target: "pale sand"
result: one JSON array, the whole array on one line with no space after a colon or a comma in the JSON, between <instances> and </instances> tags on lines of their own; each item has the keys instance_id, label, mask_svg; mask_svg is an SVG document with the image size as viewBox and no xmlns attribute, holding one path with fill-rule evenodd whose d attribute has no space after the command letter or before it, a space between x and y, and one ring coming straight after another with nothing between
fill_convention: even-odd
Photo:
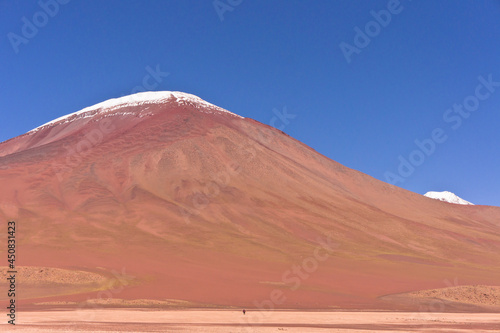
<instances>
[{"instance_id":1,"label":"pale sand","mask_svg":"<svg viewBox=\"0 0 500 333\"><path fill-rule=\"evenodd\" d=\"M0 330L5 331L38 332L50 332L54 331L65 332L77 331L92 332L236 332L428 332L498 332L500 328L500 315L496 313L448 313L406 312L353 312L279 311L260 312L255 310L243 315L241 311L223 310L179 310L175 311L149 310L97 309L99 310L49 311L18 312L15 330L3 320Z\"/></svg>"}]
</instances>

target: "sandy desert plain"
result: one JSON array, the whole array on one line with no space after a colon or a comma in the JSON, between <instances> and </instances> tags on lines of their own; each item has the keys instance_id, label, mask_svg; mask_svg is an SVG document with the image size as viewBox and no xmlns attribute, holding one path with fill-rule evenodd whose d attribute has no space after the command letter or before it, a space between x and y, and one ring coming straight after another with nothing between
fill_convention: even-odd
<instances>
[{"instance_id":1,"label":"sandy desert plain","mask_svg":"<svg viewBox=\"0 0 500 333\"><path fill-rule=\"evenodd\" d=\"M67 332L72 331L95 332L241 332L435 332L498 332L500 327L500 316L496 313L434 313L430 312L342 311L248 311L244 316L240 310L174 310L170 311L145 309L101 309L93 310L68 311L64 310L23 312L19 314L19 322L14 329L11 325L0 325L0 331L38 332Z\"/></svg>"}]
</instances>

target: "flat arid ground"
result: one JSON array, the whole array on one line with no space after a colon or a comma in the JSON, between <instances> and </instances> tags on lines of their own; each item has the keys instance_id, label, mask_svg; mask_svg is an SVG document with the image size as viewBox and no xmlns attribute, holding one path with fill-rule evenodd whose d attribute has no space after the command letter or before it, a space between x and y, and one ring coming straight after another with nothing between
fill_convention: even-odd
<instances>
[{"instance_id":1,"label":"flat arid ground","mask_svg":"<svg viewBox=\"0 0 500 333\"><path fill-rule=\"evenodd\" d=\"M252 332L472 332L497 332L500 325L500 315L493 313L443 313L421 312L376 312L286 311L248 311L244 316L241 311L231 310L192 310L162 311L134 309L101 309L97 310L65 311L60 310L25 312L19 313L15 331L28 332L78 331L89 332ZM0 331L13 330L11 325L0 325Z\"/></svg>"}]
</instances>

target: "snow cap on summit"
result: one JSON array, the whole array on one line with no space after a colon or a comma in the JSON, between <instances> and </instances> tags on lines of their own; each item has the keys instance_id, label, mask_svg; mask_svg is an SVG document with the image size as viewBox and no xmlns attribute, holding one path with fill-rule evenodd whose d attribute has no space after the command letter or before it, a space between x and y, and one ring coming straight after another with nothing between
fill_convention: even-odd
<instances>
[{"instance_id":1,"label":"snow cap on summit","mask_svg":"<svg viewBox=\"0 0 500 333\"><path fill-rule=\"evenodd\" d=\"M463 199L459 197L453 193L448 191L437 192L433 191L430 191L423 195L425 196L434 199L446 202L455 204L468 205L474 205L474 204Z\"/></svg>"},{"instance_id":2,"label":"snow cap on summit","mask_svg":"<svg viewBox=\"0 0 500 333\"><path fill-rule=\"evenodd\" d=\"M147 92L141 92L117 98L110 99L88 107L73 113L68 114L48 122L28 132L35 132L47 126L59 123L64 123L76 118L73 116L79 116L78 119L90 117L96 113L91 111L103 110L106 113L120 108L134 106L149 104L157 104L167 102L176 102L179 104L194 104L204 107L213 111L226 113L241 118L245 118L240 116L206 101L197 96L183 92L173 91L149 91ZM93 113L89 115L85 115L90 112Z\"/></svg>"}]
</instances>

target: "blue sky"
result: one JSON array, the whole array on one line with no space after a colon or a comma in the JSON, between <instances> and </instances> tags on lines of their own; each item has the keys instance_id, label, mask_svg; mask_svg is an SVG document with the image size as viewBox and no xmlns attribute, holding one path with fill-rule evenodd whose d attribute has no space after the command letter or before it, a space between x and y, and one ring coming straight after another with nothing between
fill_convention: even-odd
<instances>
[{"instance_id":1,"label":"blue sky","mask_svg":"<svg viewBox=\"0 0 500 333\"><path fill-rule=\"evenodd\" d=\"M0 100L1 104L0 141L14 137L55 118L107 99L129 94L142 85L150 70L160 70L159 80L146 82L155 90L172 90L192 93L236 113L269 124L277 112L290 114L286 124L278 121L273 124L323 154L347 166L415 192L449 190L474 203L500 206L498 167L500 163L500 82L500 24L500 0L424 1L368 1L218 0L178 1L68 0L14 1L0 0ZM452 109L466 103L461 113ZM427 144L420 149L414 140Z\"/></svg>"}]
</instances>

